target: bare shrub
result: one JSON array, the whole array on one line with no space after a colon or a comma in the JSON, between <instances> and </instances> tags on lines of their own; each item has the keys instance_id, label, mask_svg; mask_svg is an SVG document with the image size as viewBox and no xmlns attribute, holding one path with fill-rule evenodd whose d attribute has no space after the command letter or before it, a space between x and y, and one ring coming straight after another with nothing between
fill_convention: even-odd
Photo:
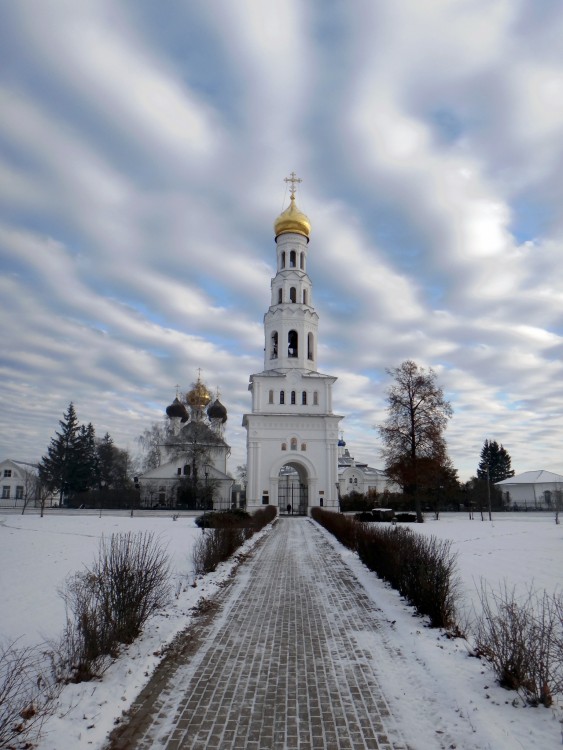
<instances>
[{"instance_id":1,"label":"bare shrub","mask_svg":"<svg viewBox=\"0 0 563 750\"><path fill-rule=\"evenodd\" d=\"M402 527L378 526L362 523L339 514L314 508L311 516L338 538L341 543L357 551L362 562L401 593L421 614L429 616L431 626L458 630L456 622L456 605L458 597L458 580L456 574L457 559L451 548L451 542L438 540L434 537L426 538Z\"/></svg>"},{"instance_id":2,"label":"bare shrub","mask_svg":"<svg viewBox=\"0 0 563 750\"><path fill-rule=\"evenodd\" d=\"M314 506L311 510L311 517L323 526L339 540L343 544L351 549L356 550L357 535L360 525L352 518L331 511L327 511Z\"/></svg>"},{"instance_id":3,"label":"bare shrub","mask_svg":"<svg viewBox=\"0 0 563 750\"><path fill-rule=\"evenodd\" d=\"M119 643L129 644L138 636L149 617L168 603L170 596L170 573L168 557L164 548L157 543L153 533L146 532L135 534L113 534L109 541L102 539L98 559L89 573L101 613L111 625L114 639Z\"/></svg>"},{"instance_id":4,"label":"bare shrub","mask_svg":"<svg viewBox=\"0 0 563 750\"><path fill-rule=\"evenodd\" d=\"M50 670L49 661L40 649L28 647L18 648L15 642L8 645L0 645L0 748L11 748L15 740L33 742L39 735L43 723L55 710L60 689Z\"/></svg>"},{"instance_id":5,"label":"bare shrub","mask_svg":"<svg viewBox=\"0 0 563 750\"><path fill-rule=\"evenodd\" d=\"M68 578L60 594L65 601L66 613L66 624L58 646L54 648L55 655L53 659L55 672L62 682L83 682L100 676L107 667L107 655L116 655L117 643L113 634L111 622L104 617L97 595L97 585L90 572L80 572Z\"/></svg>"},{"instance_id":6,"label":"bare shrub","mask_svg":"<svg viewBox=\"0 0 563 750\"><path fill-rule=\"evenodd\" d=\"M156 542L152 533L112 535L110 539L101 541L97 559L92 568L69 577L61 593L67 609L67 622L56 660L56 669L63 680L77 682L90 679L101 674L107 665L107 657L116 655L120 644L130 644L140 633L148 618L168 602L170 595L168 558L164 549Z\"/></svg>"},{"instance_id":7,"label":"bare shrub","mask_svg":"<svg viewBox=\"0 0 563 750\"><path fill-rule=\"evenodd\" d=\"M233 527L211 528L198 539L194 545L192 555L195 573L199 575L214 571L220 563L228 559L244 542L247 537L246 529Z\"/></svg>"},{"instance_id":8,"label":"bare shrub","mask_svg":"<svg viewBox=\"0 0 563 750\"><path fill-rule=\"evenodd\" d=\"M192 557L195 575L201 575L214 571L219 564L231 557L240 546L257 531L263 528L276 518L277 512L275 506L269 506L258 510L244 523L213 527L202 525L202 536L197 539L192 551Z\"/></svg>"},{"instance_id":9,"label":"bare shrub","mask_svg":"<svg viewBox=\"0 0 563 750\"><path fill-rule=\"evenodd\" d=\"M277 511L275 506L269 505L255 511L252 516L252 520L253 526L256 531L260 530L275 519L277 515Z\"/></svg>"},{"instance_id":10,"label":"bare shrub","mask_svg":"<svg viewBox=\"0 0 563 750\"><path fill-rule=\"evenodd\" d=\"M532 705L542 704L546 707L552 705L553 695L563 692L563 604L561 595L549 596L545 591L540 595L530 587L522 597L518 596L515 588L509 589L505 584L495 593L482 584L480 592L481 614L475 620L475 636L477 652L491 662L494 671L501 686L519 691L525 700Z\"/></svg>"}]
</instances>

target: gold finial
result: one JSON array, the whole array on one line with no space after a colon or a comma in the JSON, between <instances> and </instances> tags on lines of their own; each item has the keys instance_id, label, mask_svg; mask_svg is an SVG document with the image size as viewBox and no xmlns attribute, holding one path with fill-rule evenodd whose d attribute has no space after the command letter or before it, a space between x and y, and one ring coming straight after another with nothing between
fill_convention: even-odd
<instances>
[{"instance_id":1,"label":"gold finial","mask_svg":"<svg viewBox=\"0 0 563 750\"><path fill-rule=\"evenodd\" d=\"M289 178L284 178L285 183L291 183L290 192L290 199L293 200L295 199L296 185L302 182L302 179L297 177L294 171L292 171Z\"/></svg>"}]
</instances>

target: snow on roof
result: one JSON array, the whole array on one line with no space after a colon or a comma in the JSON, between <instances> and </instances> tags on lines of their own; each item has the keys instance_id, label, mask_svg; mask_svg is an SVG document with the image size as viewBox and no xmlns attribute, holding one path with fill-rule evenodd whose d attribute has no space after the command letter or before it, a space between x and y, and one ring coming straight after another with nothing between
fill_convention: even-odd
<instances>
[{"instance_id":1,"label":"snow on roof","mask_svg":"<svg viewBox=\"0 0 563 750\"><path fill-rule=\"evenodd\" d=\"M498 485L523 484L563 483L563 476L546 470L538 470L536 471L527 471L494 484Z\"/></svg>"}]
</instances>

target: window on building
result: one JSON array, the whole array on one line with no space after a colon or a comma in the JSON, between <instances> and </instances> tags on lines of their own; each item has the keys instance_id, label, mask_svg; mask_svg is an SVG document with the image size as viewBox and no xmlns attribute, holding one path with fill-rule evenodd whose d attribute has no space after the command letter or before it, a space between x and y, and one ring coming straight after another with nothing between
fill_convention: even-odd
<instances>
[{"instance_id":1,"label":"window on building","mask_svg":"<svg viewBox=\"0 0 563 750\"><path fill-rule=\"evenodd\" d=\"M290 268L295 268L296 266L296 251L294 250L293 249L290 253Z\"/></svg>"},{"instance_id":2,"label":"window on building","mask_svg":"<svg viewBox=\"0 0 563 750\"><path fill-rule=\"evenodd\" d=\"M23 495L24 487L22 486L17 486L16 489L16 499L23 499Z\"/></svg>"},{"instance_id":3,"label":"window on building","mask_svg":"<svg viewBox=\"0 0 563 750\"><path fill-rule=\"evenodd\" d=\"M179 467L177 469L177 475L181 475L182 473L182 469L183 468Z\"/></svg>"},{"instance_id":4,"label":"window on building","mask_svg":"<svg viewBox=\"0 0 563 750\"><path fill-rule=\"evenodd\" d=\"M308 299L307 290L304 289L303 292L303 304L306 305L308 304Z\"/></svg>"},{"instance_id":5,"label":"window on building","mask_svg":"<svg viewBox=\"0 0 563 750\"><path fill-rule=\"evenodd\" d=\"M307 405L307 393L306 391L302 391L302 397L301 399L302 405Z\"/></svg>"},{"instance_id":6,"label":"window on building","mask_svg":"<svg viewBox=\"0 0 563 750\"><path fill-rule=\"evenodd\" d=\"M282 288L279 288L278 291L278 304L281 304L283 300L283 292Z\"/></svg>"},{"instance_id":7,"label":"window on building","mask_svg":"<svg viewBox=\"0 0 563 750\"><path fill-rule=\"evenodd\" d=\"M286 264L286 254L284 250L281 254L281 268L284 269Z\"/></svg>"},{"instance_id":8,"label":"window on building","mask_svg":"<svg viewBox=\"0 0 563 750\"><path fill-rule=\"evenodd\" d=\"M301 451L306 451L306 443L302 443L301 446Z\"/></svg>"},{"instance_id":9,"label":"window on building","mask_svg":"<svg viewBox=\"0 0 563 750\"><path fill-rule=\"evenodd\" d=\"M318 406L318 392L316 391L314 391L313 396L313 405Z\"/></svg>"},{"instance_id":10,"label":"window on building","mask_svg":"<svg viewBox=\"0 0 563 750\"><path fill-rule=\"evenodd\" d=\"M2 499L9 499L10 497L10 486L3 486L2 489Z\"/></svg>"},{"instance_id":11,"label":"window on building","mask_svg":"<svg viewBox=\"0 0 563 750\"><path fill-rule=\"evenodd\" d=\"M274 392L273 390L269 390L269 399L268 403L271 404L275 403L274 402Z\"/></svg>"},{"instance_id":12,"label":"window on building","mask_svg":"<svg viewBox=\"0 0 563 750\"><path fill-rule=\"evenodd\" d=\"M189 464L185 464L183 468L183 474L186 476L190 476L191 474L191 467Z\"/></svg>"},{"instance_id":13,"label":"window on building","mask_svg":"<svg viewBox=\"0 0 563 750\"><path fill-rule=\"evenodd\" d=\"M287 449L287 445L284 441L284 443L282 443L281 448L282 451L286 451Z\"/></svg>"},{"instance_id":14,"label":"window on building","mask_svg":"<svg viewBox=\"0 0 563 750\"><path fill-rule=\"evenodd\" d=\"M292 303L296 303L296 289L295 287L291 287L290 290L290 302Z\"/></svg>"},{"instance_id":15,"label":"window on building","mask_svg":"<svg viewBox=\"0 0 563 750\"><path fill-rule=\"evenodd\" d=\"M282 389L282 391L280 391L280 403L281 405L285 404L285 393Z\"/></svg>"},{"instance_id":16,"label":"window on building","mask_svg":"<svg viewBox=\"0 0 563 750\"><path fill-rule=\"evenodd\" d=\"M6 478L10 478L12 475L12 471L8 469L5 469L4 472L4 477Z\"/></svg>"},{"instance_id":17,"label":"window on building","mask_svg":"<svg viewBox=\"0 0 563 750\"><path fill-rule=\"evenodd\" d=\"M297 438L291 438L291 450L297 450Z\"/></svg>"},{"instance_id":18,"label":"window on building","mask_svg":"<svg viewBox=\"0 0 563 750\"><path fill-rule=\"evenodd\" d=\"M357 484L358 483L358 479L356 478L354 478L354 484Z\"/></svg>"},{"instance_id":19,"label":"window on building","mask_svg":"<svg viewBox=\"0 0 563 750\"><path fill-rule=\"evenodd\" d=\"M291 330L288 334L288 357L294 357L294 358L298 357L298 335L295 330Z\"/></svg>"},{"instance_id":20,"label":"window on building","mask_svg":"<svg viewBox=\"0 0 563 750\"><path fill-rule=\"evenodd\" d=\"M296 393L295 391L291 391L291 404L294 405L295 405L296 401Z\"/></svg>"},{"instance_id":21,"label":"window on building","mask_svg":"<svg viewBox=\"0 0 563 750\"><path fill-rule=\"evenodd\" d=\"M270 358L275 360L278 356L278 331L273 331L271 335L271 351Z\"/></svg>"},{"instance_id":22,"label":"window on building","mask_svg":"<svg viewBox=\"0 0 563 750\"><path fill-rule=\"evenodd\" d=\"M262 498L262 505L268 505L269 503L269 496L267 495L263 495Z\"/></svg>"},{"instance_id":23,"label":"window on building","mask_svg":"<svg viewBox=\"0 0 563 750\"><path fill-rule=\"evenodd\" d=\"M351 476L349 479L349 483L352 484L353 482L353 480Z\"/></svg>"},{"instance_id":24,"label":"window on building","mask_svg":"<svg viewBox=\"0 0 563 750\"><path fill-rule=\"evenodd\" d=\"M303 270L304 270L304 254L302 251L300 254L300 269Z\"/></svg>"},{"instance_id":25,"label":"window on building","mask_svg":"<svg viewBox=\"0 0 563 750\"><path fill-rule=\"evenodd\" d=\"M309 361L314 359L314 337L313 333L308 333L307 342L308 357Z\"/></svg>"}]
</instances>

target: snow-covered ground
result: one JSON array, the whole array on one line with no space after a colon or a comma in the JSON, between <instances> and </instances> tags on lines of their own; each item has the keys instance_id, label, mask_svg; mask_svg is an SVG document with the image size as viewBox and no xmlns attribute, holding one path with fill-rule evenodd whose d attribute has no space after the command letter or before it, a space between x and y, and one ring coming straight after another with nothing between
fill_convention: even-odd
<instances>
[{"instance_id":1,"label":"snow-covered ground","mask_svg":"<svg viewBox=\"0 0 563 750\"><path fill-rule=\"evenodd\" d=\"M201 532L195 527L193 517L183 516L174 521L170 514L145 516L75 511L71 513L49 512L43 519L35 514L0 513L0 595L3 605L0 616L0 636L4 642L19 639L21 644L33 644L58 637L64 625L64 606L58 592L67 576L93 563L101 537L117 532L152 531L167 548L171 560L176 596L168 610L150 621L142 637L113 664L100 682L66 686L61 698L61 711L48 722L39 750L100 749L116 718L127 709L158 662L162 648L188 624L199 597L210 597L229 574L233 564L223 564L217 572L197 581L195 589L190 547ZM535 747L545 750L562 745L561 704L548 709L512 706L514 695L494 686L494 678L485 664L467 657L464 641L449 641L416 620L398 596L369 573L353 554L342 548L342 557L356 572L395 630L405 634L405 653L418 661L411 668L430 670L438 690L462 686L463 701L458 710L474 718L477 733L470 747L495 750ZM482 579L495 589L501 582L526 588L531 584L552 593L560 586L563 557L563 525L556 526L552 516L528 514L496 515L492 523L457 514L443 514L437 522L428 517L426 524L414 527L417 532L450 539L459 555L459 570L466 609L477 602ZM496 722L495 744L476 745L479 721ZM382 674L397 701L411 694L412 688L397 681L399 673ZM406 727L406 735L416 737L416 727ZM246 545L255 544L257 536Z\"/></svg>"}]
</instances>

